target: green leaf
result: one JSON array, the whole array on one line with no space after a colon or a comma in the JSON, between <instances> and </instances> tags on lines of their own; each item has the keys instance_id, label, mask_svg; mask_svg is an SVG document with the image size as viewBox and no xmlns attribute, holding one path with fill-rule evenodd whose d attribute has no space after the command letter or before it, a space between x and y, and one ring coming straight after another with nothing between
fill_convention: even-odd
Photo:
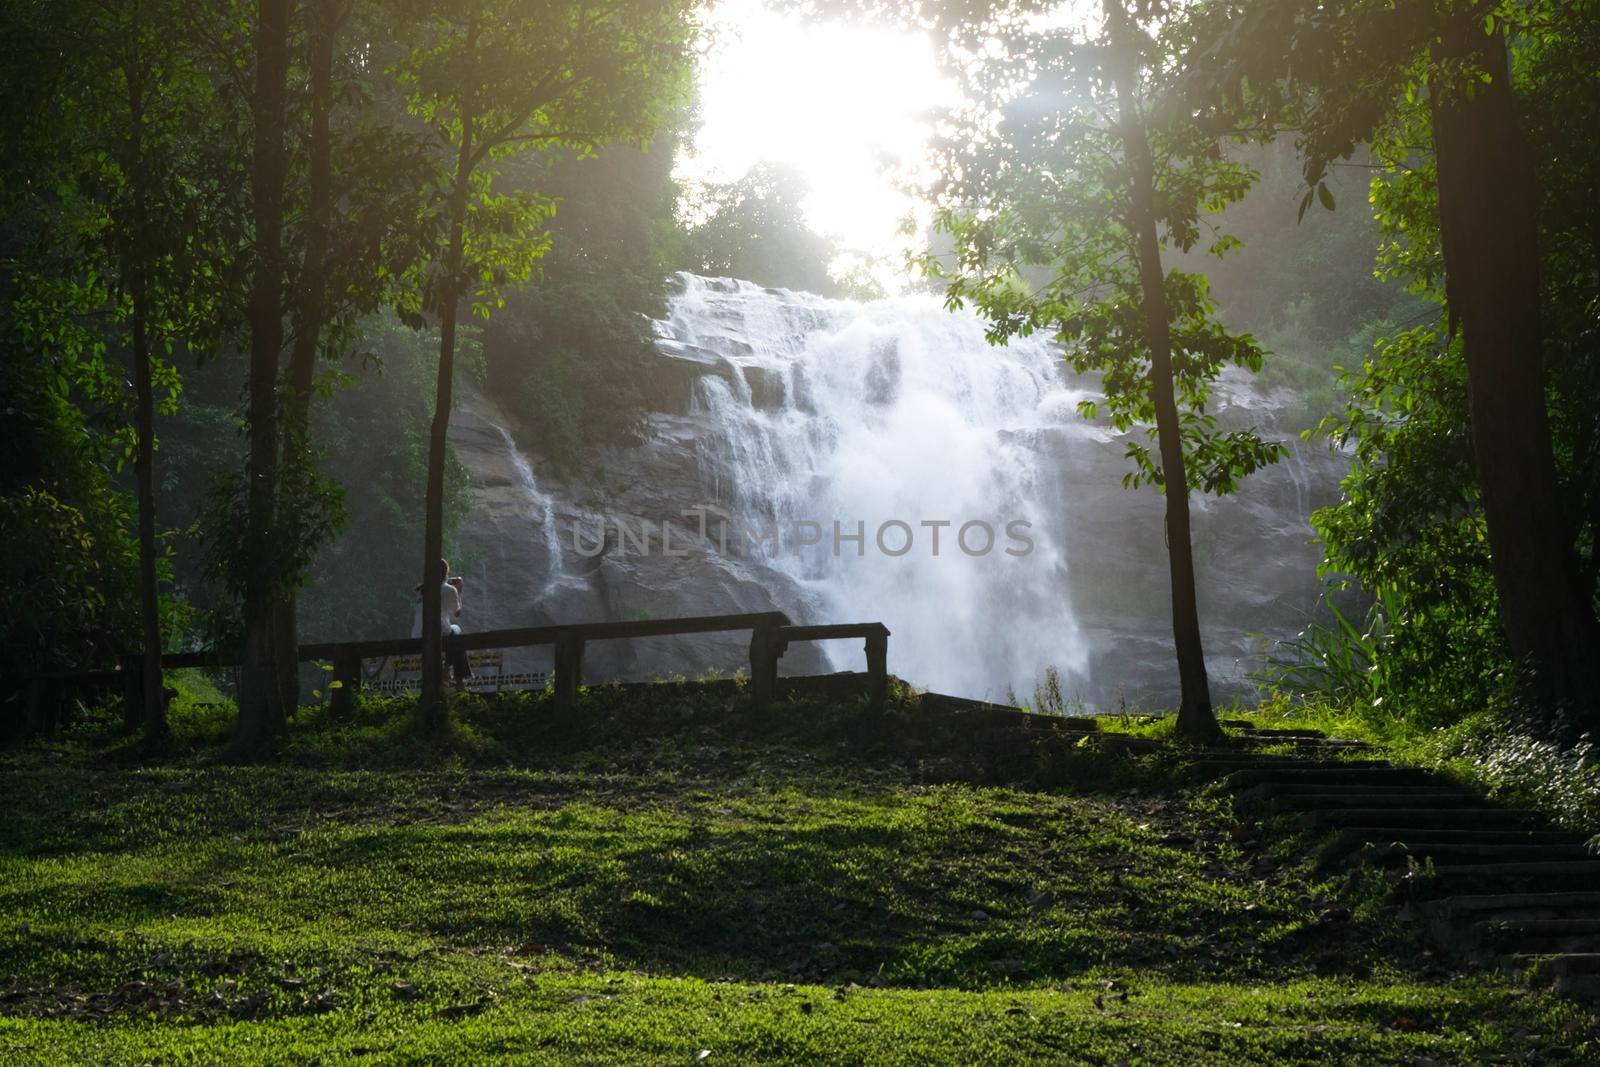
<instances>
[{"instance_id":1,"label":"green leaf","mask_svg":"<svg viewBox=\"0 0 1600 1067\"><path fill-rule=\"evenodd\" d=\"M1335 210L1335 198L1325 183L1319 183L1316 190L1318 198L1324 208L1330 211Z\"/></svg>"}]
</instances>

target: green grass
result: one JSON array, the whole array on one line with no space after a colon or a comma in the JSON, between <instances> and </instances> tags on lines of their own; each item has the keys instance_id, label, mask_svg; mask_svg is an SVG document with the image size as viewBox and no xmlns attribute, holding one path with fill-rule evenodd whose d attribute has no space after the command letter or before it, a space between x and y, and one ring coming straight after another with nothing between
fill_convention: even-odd
<instances>
[{"instance_id":1,"label":"green grass","mask_svg":"<svg viewBox=\"0 0 1600 1067\"><path fill-rule=\"evenodd\" d=\"M1370 890L1313 878L1291 847L1236 822L1223 796L1175 787L1160 761L1074 765L1080 779L1055 789L931 780L927 756L894 758L892 739L869 745L831 733L825 708L788 708L812 728L759 731L738 724L691 685L661 689L648 708L612 709L585 738L559 738L538 723L538 701L465 700L456 732L437 742L410 736L399 701L369 704L351 724L308 716L273 763L231 767L215 758L222 712L186 705L177 714L178 753L149 762L90 727L0 756L0 1062L441 1061L704 1062L1439 1063L1498 1058L1581 1064L1600 1054L1593 1019L1570 1003L1490 977L1460 975L1423 952Z\"/></svg>"}]
</instances>

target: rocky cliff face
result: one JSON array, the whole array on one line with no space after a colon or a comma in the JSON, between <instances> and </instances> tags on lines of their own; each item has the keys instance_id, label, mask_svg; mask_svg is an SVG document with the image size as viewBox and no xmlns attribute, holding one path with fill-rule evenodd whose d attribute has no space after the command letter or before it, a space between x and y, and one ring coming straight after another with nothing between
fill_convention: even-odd
<instances>
[{"instance_id":1,"label":"rocky cliff face","mask_svg":"<svg viewBox=\"0 0 1600 1067\"><path fill-rule=\"evenodd\" d=\"M1048 663L1062 669L1067 692L1095 705L1161 705L1175 697L1161 500L1155 492L1123 489L1126 441L1075 413L1092 383L1069 381L1043 341L991 349L978 322L922 297L856 304L684 275L660 336L652 386L657 406L642 444L604 450L581 485L539 478L513 443L515 416L469 388L453 421L452 440L474 481L462 537L473 628L772 610L802 621L886 621L892 671L941 691L1003 700L1008 684L1025 694ZM1208 659L1218 700L1243 691L1260 635L1281 636L1301 629L1319 594L1309 512L1335 499L1342 458L1295 443L1288 460L1249 479L1240 494L1220 500L1195 497L1195 545ZM746 634L596 644L585 659L590 680L731 671L746 662ZM1221 420L1273 428L1293 395L1261 396L1244 379L1228 379L1213 410ZM860 667L860 649L847 645L792 648L783 664L793 674ZM548 650L528 650L520 667L547 665Z\"/></svg>"},{"instance_id":2,"label":"rocky cliff face","mask_svg":"<svg viewBox=\"0 0 1600 1067\"><path fill-rule=\"evenodd\" d=\"M634 448L607 450L603 472L586 484L550 483L549 491L542 489L508 430L516 421L478 390L468 386L452 419L451 439L472 480L471 505L460 536L461 566L467 579L466 622L474 629L782 610L798 621L813 617L813 604L779 573L757 562L723 554L678 513L682 500L698 500L692 445L693 420L664 415L652 416L650 442ZM697 677L712 669L726 676L749 663L747 632L594 643L585 652L585 680L647 680L672 676ZM786 673L813 674L832 670L820 649L797 646L782 661ZM549 671L553 657L550 649L523 649L509 655L507 671ZM674 523L671 547L682 556L661 553L661 523ZM651 529L649 554L639 547L644 530Z\"/></svg>"}]
</instances>

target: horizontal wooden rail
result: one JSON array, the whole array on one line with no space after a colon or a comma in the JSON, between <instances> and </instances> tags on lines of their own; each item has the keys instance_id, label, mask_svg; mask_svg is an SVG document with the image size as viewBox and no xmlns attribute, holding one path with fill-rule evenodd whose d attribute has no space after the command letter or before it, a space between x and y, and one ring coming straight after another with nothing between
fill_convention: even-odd
<instances>
[{"instance_id":1,"label":"horizontal wooden rail","mask_svg":"<svg viewBox=\"0 0 1600 1067\"><path fill-rule=\"evenodd\" d=\"M472 651L551 645L555 651L554 691L557 714L571 715L581 681L584 648L587 642L750 630L751 702L755 711L769 708L775 690L778 661L791 643L802 641L865 638L873 706L882 707L887 695L886 649L889 632L881 623L795 626L783 612L757 613L559 625L477 632L445 637L446 651ZM362 683L361 663L364 659L421 654L422 639L406 637L365 641L303 644L297 649L299 661L332 661L331 703L336 714L350 710ZM46 686L63 686L77 682L123 683L130 724L141 719L133 703L140 699L138 656L127 656L121 669L35 678L37 698L43 699ZM206 651L163 654L162 665L167 669L237 666L241 660L237 652Z\"/></svg>"},{"instance_id":2,"label":"horizontal wooden rail","mask_svg":"<svg viewBox=\"0 0 1600 1067\"><path fill-rule=\"evenodd\" d=\"M858 624L788 625L781 627L780 636L791 642L840 639L875 636L888 637L890 632L883 623L862 623Z\"/></svg>"},{"instance_id":3,"label":"horizontal wooden rail","mask_svg":"<svg viewBox=\"0 0 1600 1067\"><path fill-rule=\"evenodd\" d=\"M757 632L776 631L790 622L781 611L727 615L560 625L468 633L445 637L444 647L448 652L553 645L555 654L553 685L557 715L570 716L575 710L577 691L581 683L583 653L587 642L745 630ZM350 708L361 684L360 661L386 655L417 654L421 649L421 638L301 646L301 659L332 660L334 669L333 710L339 714Z\"/></svg>"},{"instance_id":4,"label":"horizontal wooden rail","mask_svg":"<svg viewBox=\"0 0 1600 1067\"><path fill-rule=\"evenodd\" d=\"M748 630L761 634L775 632L791 622L782 611L724 615L570 624L473 632L445 637L444 649L470 651L550 645L555 649L554 688L558 713L571 713L581 681L583 649L588 642ZM339 714L351 708L361 685L360 661L378 657L421 654L423 639L407 637L363 641L302 644L297 650L299 661L331 661L333 667L332 710ZM162 656L163 668L238 666L240 658L236 651L170 653ZM123 678L139 670L136 657L124 660ZM772 693L752 693L758 704L765 705ZM138 686L128 686L129 699L137 699Z\"/></svg>"},{"instance_id":5,"label":"horizontal wooden rail","mask_svg":"<svg viewBox=\"0 0 1600 1067\"><path fill-rule=\"evenodd\" d=\"M832 640L854 638L865 638L870 705L874 710L881 710L885 707L888 695L887 642L890 632L881 622L866 623L811 625L788 625L780 627L773 636L775 652L771 661L770 671L775 684L777 658L781 657L789 644L799 641Z\"/></svg>"}]
</instances>

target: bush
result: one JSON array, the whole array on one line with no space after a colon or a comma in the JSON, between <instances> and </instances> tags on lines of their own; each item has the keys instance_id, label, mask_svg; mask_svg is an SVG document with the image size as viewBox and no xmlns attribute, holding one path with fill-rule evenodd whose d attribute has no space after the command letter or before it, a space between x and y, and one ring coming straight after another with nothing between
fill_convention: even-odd
<instances>
[{"instance_id":1,"label":"bush","mask_svg":"<svg viewBox=\"0 0 1600 1067\"><path fill-rule=\"evenodd\" d=\"M65 502L44 486L31 486L0 498L0 594L0 615L6 622L0 634L0 652L11 682L29 673L108 665L119 652L138 644L137 548L128 531L133 521L123 496L103 488L80 507Z\"/></svg>"},{"instance_id":2,"label":"bush","mask_svg":"<svg viewBox=\"0 0 1600 1067\"><path fill-rule=\"evenodd\" d=\"M1451 748L1459 748L1459 757L1470 765L1470 777L1485 787L1491 796L1548 812L1563 828L1583 832L1600 832L1600 766L1596 765L1594 744L1586 738L1570 748L1519 733L1507 731L1502 723L1490 723L1489 728L1459 731L1461 738L1444 746L1440 756L1448 757Z\"/></svg>"}]
</instances>

